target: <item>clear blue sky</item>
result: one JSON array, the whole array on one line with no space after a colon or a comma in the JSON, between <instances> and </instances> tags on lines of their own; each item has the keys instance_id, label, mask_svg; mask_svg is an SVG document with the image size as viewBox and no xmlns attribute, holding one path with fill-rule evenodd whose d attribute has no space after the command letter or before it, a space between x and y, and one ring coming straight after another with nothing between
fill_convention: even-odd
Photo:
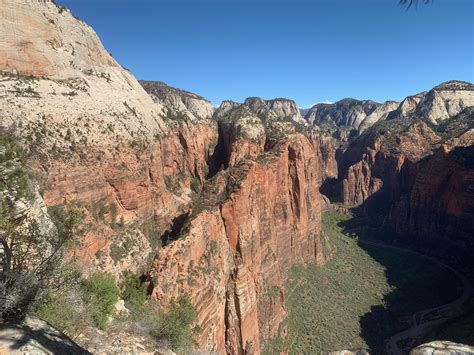
<instances>
[{"instance_id":1,"label":"clear blue sky","mask_svg":"<svg viewBox=\"0 0 474 355\"><path fill-rule=\"evenodd\" d=\"M225 99L240 101L249 96L258 96L266 98L283 97L294 99L302 107L307 107L316 102L336 101L345 97L370 98L380 101L391 99L400 100L406 96L428 89L444 81L455 79L473 82L474 52L474 0L435 0L431 6L420 5L407 11L398 5L397 0L58 0L96 30L105 46L122 65L128 68L140 79L164 81L170 85L195 92L218 104Z\"/></svg>"}]
</instances>

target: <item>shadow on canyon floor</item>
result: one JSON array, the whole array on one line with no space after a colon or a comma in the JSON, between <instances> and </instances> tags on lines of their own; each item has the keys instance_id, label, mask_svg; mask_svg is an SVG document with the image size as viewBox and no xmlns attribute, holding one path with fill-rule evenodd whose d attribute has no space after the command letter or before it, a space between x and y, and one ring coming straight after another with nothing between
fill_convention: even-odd
<instances>
[{"instance_id":1,"label":"shadow on canyon floor","mask_svg":"<svg viewBox=\"0 0 474 355\"><path fill-rule=\"evenodd\" d=\"M361 336L374 354L382 354L385 339L410 327L413 313L422 310L443 305L457 298L462 291L462 284L449 270L436 263L431 259L418 255L414 246L410 244L408 251L406 243L380 227L383 220L384 212L383 205L378 208L370 209L362 207L352 210L354 217L338 223L344 233L358 240L359 247L363 249L377 262L384 267L386 280L392 291L384 297L382 305L373 306L369 312L360 317ZM381 246L380 242L391 242L390 245Z\"/></svg>"}]
</instances>

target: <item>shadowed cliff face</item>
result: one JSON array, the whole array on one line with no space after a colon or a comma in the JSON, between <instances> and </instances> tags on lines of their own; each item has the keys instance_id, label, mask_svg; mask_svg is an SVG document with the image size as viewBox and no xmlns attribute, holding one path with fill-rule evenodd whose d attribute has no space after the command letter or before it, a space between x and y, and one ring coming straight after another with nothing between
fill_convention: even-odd
<instances>
[{"instance_id":1,"label":"shadowed cliff face","mask_svg":"<svg viewBox=\"0 0 474 355\"><path fill-rule=\"evenodd\" d=\"M333 193L332 198L351 206L362 205L377 208L387 216L386 225L392 227L398 235L437 238L449 238L468 245L472 245L472 225L473 213L470 187L472 183L472 167L467 163L472 157L474 115L472 108L467 108L456 116L436 125L409 117L390 120L373 127L354 141L338 159L339 171L339 179L325 182L324 190Z\"/></svg>"},{"instance_id":2,"label":"shadowed cliff face","mask_svg":"<svg viewBox=\"0 0 474 355\"><path fill-rule=\"evenodd\" d=\"M449 238L453 241L474 248L474 216L473 212L474 204L474 146L466 147L457 147L450 151L444 146L435 151L433 156L419 163L419 168L412 186L407 193L403 194L392 206L388 216L387 223L394 228L399 235L412 235L418 237L427 237L440 239Z\"/></svg>"}]
</instances>

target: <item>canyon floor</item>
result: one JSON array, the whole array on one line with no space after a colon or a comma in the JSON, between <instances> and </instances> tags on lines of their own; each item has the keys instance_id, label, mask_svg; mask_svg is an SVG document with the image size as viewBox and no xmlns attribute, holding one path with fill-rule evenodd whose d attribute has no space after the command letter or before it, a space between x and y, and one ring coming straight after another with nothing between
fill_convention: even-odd
<instances>
[{"instance_id":1,"label":"canyon floor","mask_svg":"<svg viewBox=\"0 0 474 355\"><path fill-rule=\"evenodd\" d=\"M289 333L286 339L278 337L273 338L265 344L265 351L269 354L284 350L292 354L303 353L321 354L346 348L369 348L374 355L387 351L394 354L402 353L420 339L411 339L410 334L426 334L428 323L434 321L440 323L456 313L452 309L443 317L438 308L463 304L471 297L469 286L464 277L453 269L429 257L421 256L416 252L411 250L371 241L368 231L374 228L364 220L351 214L341 214L333 212L326 212L323 217L323 230L333 246L333 258L325 266L321 267L311 264L305 267L293 267L287 284L288 316L281 328ZM397 334L397 348L389 350L386 343Z\"/></svg>"}]
</instances>

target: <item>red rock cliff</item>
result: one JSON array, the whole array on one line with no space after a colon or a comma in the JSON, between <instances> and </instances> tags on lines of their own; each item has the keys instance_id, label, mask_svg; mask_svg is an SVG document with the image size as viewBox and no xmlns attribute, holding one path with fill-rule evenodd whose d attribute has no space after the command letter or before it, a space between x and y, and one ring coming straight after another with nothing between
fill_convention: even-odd
<instances>
[{"instance_id":1,"label":"red rock cliff","mask_svg":"<svg viewBox=\"0 0 474 355\"><path fill-rule=\"evenodd\" d=\"M465 147L457 147L450 151L446 145L435 151L434 155L421 162L413 185L410 190L392 205L388 216L387 223L394 228L398 234L420 237L426 237L442 239L449 238L453 241L474 248L474 146Z\"/></svg>"},{"instance_id":2,"label":"red rock cliff","mask_svg":"<svg viewBox=\"0 0 474 355\"><path fill-rule=\"evenodd\" d=\"M339 184L340 198L347 205L364 205L369 206L373 203L379 208L385 207L388 215L385 223L401 236L410 236L434 238L448 238L472 247L474 213L472 207L472 188L473 184L472 149L474 143L473 124L473 109L469 108L437 127L418 120L400 118L374 128L354 141L339 160L340 177Z\"/></svg>"},{"instance_id":3,"label":"red rock cliff","mask_svg":"<svg viewBox=\"0 0 474 355\"><path fill-rule=\"evenodd\" d=\"M293 134L273 151L256 161L248 159L238 161L226 171L221 171L204 187L212 191L213 196L219 193L224 194L223 201L198 214L184 231L182 237L160 251L155 259L152 273L154 284L153 296L163 303L183 292L188 293L196 307L203 330L199 338L200 349L235 354L260 353L260 337L265 338L276 332L285 315L285 291L283 285L286 273L292 265L315 261L320 264L324 263L327 253L324 239L321 235L319 181L321 176L320 155L317 143L301 134ZM232 154L242 156L236 149ZM242 144L244 150L248 145Z\"/></svg>"}]
</instances>

